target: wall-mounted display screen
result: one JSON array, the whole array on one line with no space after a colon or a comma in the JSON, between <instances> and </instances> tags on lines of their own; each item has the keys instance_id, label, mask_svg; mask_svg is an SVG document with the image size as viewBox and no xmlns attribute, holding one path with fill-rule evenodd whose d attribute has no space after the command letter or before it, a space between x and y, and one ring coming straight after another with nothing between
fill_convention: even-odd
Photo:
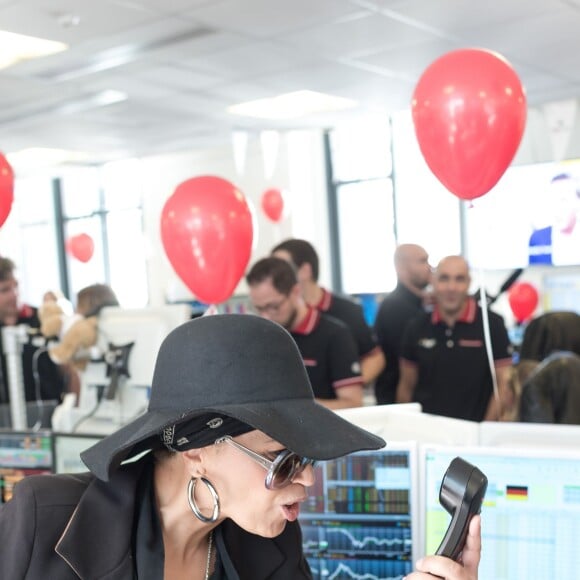
<instances>
[{"instance_id":1,"label":"wall-mounted display screen","mask_svg":"<svg viewBox=\"0 0 580 580\"><path fill-rule=\"evenodd\" d=\"M523 267L530 265L565 266L580 265L580 159L554 163L544 163L510 167L492 190L482 197L465 206L465 236L467 247L467 256L472 267L477 266L493 269L505 269Z\"/></svg>"}]
</instances>

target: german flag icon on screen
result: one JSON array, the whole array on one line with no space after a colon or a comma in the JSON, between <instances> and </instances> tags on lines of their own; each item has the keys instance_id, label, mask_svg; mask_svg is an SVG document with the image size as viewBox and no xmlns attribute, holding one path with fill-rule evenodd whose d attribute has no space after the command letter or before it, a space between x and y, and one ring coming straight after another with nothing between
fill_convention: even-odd
<instances>
[{"instance_id":1,"label":"german flag icon on screen","mask_svg":"<svg viewBox=\"0 0 580 580\"><path fill-rule=\"evenodd\" d=\"M508 485L506 489L506 498L510 500L528 500L528 486L510 486Z\"/></svg>"}]
</instances>

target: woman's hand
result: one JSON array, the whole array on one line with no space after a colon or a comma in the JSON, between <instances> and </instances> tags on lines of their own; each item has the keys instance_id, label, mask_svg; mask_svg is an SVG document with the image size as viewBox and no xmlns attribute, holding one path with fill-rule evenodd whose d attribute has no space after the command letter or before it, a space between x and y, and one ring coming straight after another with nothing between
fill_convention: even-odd
<instances>
[{"instance_id":1,"label":"woman's hand","mask_svg":"<svg viewBox=\"0 0 580 580\"><path fill-rule=\"evenodd\" d=\"M477 580L478 576L478 566L480 561L481 551L481 521L480 516L474 516L471 520L465 546L462 553L460 562L456 562L446 557L440 556L426 556L417 563L417 571L406 576L405 580L434 580L432 576L437 576L446 580Z\"/></svg>"}]
</instances>

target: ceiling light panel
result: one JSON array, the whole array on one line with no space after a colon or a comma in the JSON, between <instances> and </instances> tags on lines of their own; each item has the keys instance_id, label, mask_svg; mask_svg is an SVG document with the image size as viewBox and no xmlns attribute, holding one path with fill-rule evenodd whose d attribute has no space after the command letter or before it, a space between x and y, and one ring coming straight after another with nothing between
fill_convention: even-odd
<instances>
[{"instance_id":1,"label":"ceiling light panel","mask_svg":"<svg viewBox=\"0 0 580 580\"><path fill-rule=\"evenodd\" d=\"M278 120L295 119L307 116L311 114L343 110L356 107L356 102L348 99L307 90L301 90L269 98L252 101L228 107L227 111L233 114L257 118Z\"/></svg>"},{"instance_id":2,"label":"ceiling light panel","mask_svg":"<svg viewBox=\"0 0 580 580\"><path fill-rule=\"evenodd\" d=\"M105 0L77 0L65 2L56 2L52 0L38 0L27 2L20 0L0 7L0 21L2 29L29 34L35 36L50 38L74 45L78 45L103 36L109 36L118 32L126 31L150 21L155 16L149 11L144 11L136 6L117 6L112 18L110 5ZM79 26L63 27L61 19L63 14L68 12L74 14L80 19Z\"/></svg>"},{"instance_id":3,"label":"ceiling light panel","mask_svg":"<svg viewBox=\"0 0 580 580\"><path fill-rule=\"evenodd\" d=\"M0 30L0 69L8 68L19 62L43 57L64 51L68 48L64 43L47 39L14 33L4 30Z\"/></svg>"}]
</instances>

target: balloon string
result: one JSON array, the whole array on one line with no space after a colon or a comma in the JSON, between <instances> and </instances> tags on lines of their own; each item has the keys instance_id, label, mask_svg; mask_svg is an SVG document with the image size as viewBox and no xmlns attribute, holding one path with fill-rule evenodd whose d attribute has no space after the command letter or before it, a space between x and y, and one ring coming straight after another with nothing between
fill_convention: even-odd
<instances>
[{"instance_id":1,"label":"balloon string","mask_svg":"<svg viewBox=\"0 0 580 580\"><path fill-rule=\"evenodd\" d=\"M482 322L485 348L492 380L493 393L498 409L498 419L501 415L502 409L502 405L499 393L496 370L495 368L489 323L489 319L487 295L485 288L485 270L483 263L482 253L480 248L477 262L479 271L479 294L482 316ZM475 206L474 200L469 200L468 209L473 209Z\"/></svg>"},{"instance_id":2,"label":"balloon string","mask_svg":"<svg viewBox=\"0 0 580 580\"><path fill-rule=\"evenodd\" d=\"M487 301L487 295L485 290L484 277L484 268L480 264L479 271L479 278L480 282L479 289L479 294L481 305L483 330L484 334L484 341L490 370L492 379L493 389L493 394L498 407L498 417L501 416L502 404L499 396L499 392L491 342Z\"/></svg>"}]
</instances>

